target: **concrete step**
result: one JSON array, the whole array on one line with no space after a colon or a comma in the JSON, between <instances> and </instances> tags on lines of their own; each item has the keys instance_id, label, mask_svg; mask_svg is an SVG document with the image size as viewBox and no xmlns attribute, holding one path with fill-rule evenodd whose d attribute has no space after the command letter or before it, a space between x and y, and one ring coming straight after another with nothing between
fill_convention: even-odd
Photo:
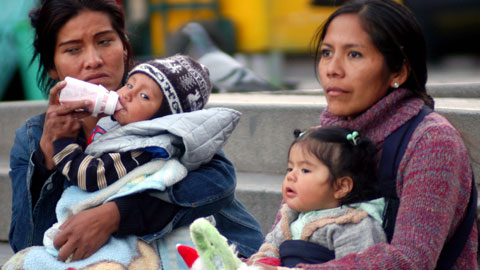
<instances>
[{"instance_id":1,"label":"concrete step","mask_svg":"<svg viewBox=\"0 0 480 270\"><path fill-rule=\"evenodd\" d=\"M0 267L14 254L10 247L10 245L6 242L0 242Z\"/></svg>"},{"instance_id":2,"label":"concrete step","mask_svg":"<svg viewBox=\"0 0 480 270\"><path fill-rule=\"evenodd\" d=\"M12 193L11 190L11 183L10 179L8 175L9 167L6 159L2 159L4 160L0 160L0 205L3 205L0 208L0 241L8 241L8 234L10 226Z\"/></svg>"},{"instance_id":3,"label":"concrete step","mask_svg":"<svg viewBox=\"0 0 480 270\"><path fill-rule=\"evenodd\" d=\"M236 196L245 206L261 225L264 234L269 232L274 221L282 199L281 188L284 175L280 175L256 173L237 173L237 183Z\"/></svg>"}]
</instances>

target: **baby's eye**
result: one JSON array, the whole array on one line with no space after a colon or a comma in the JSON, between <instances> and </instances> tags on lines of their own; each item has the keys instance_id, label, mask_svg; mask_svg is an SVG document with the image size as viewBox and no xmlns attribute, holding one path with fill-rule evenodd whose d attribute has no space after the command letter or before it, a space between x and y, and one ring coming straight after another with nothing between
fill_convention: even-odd
<instances>
[{"instance_id":1,"label":"baby's eye","mask_svg":"<svg viewBox=\"0 0 480 270\"><path fill-rule=\"evenodd\" d=\"M302 173L310 173L311 171L307 169L302 169L302 171L301 169Z\"/></svg>"},{"instance_id":2,"label":"baby's eye","mask_svg":"<svg viewBox=\"0 0 480 270\"><path fill-rule=\"evenodd\" d=\"M127 83L126 87L127 85L127 88L132 89L133 87L134 86L130 83Z\"/></svg>"},{"instance_id":3,"label":"baby's eye","mask_svg":"<svg viewBox=\"0 0 480 270\"><path fill-rule=\"evenodd\" d=\"M287 168L286 171L288 173L294 170L291 168Z\"/></svg>"},{"instance_id":4,"label":"baby's eye","mask_svg":"<svg viewBox=\"0 0 480 270\"><path fill-rule=\"evenodd\" d=\"M149 96L143 93L140 93L140 95L143 99L150 100Z\"/></svg>"}]
</instances>

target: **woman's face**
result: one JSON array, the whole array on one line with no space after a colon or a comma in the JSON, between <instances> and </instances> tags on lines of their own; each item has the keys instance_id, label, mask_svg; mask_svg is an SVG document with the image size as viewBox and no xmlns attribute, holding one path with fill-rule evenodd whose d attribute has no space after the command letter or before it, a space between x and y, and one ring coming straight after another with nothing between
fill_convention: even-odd
<instances>
[{"instance_id":1,"label":"woman's face","mask_svg":"<svg viewBox=\"0 0 480 270\"><path fill-rule=\"evenodd\" d=\"M54 56L54 62L55 68L49 71L50 76L54 79L62 80L67 76L72 77L92 83L101 85L110 90L116 89L120 87L125 69L126 51L118 34L114 29L107 14L95 11L83 11L71 19L60 29L58 33Z\"/></svg>"},{"instance_id":2,"label":"woman's face","mask_svg":"<svg viewBox=\"0 0 480 270\"><path fill-rule=\"evenodd\" d=\"M340 116L354 116L366 110L380 99L386 95L389 88L393 84L394 76L390 75L385 64L383 55L380 52L372 43L370 37L362 28L357 14L342 14L335 18L329 26L322 44L320 48L321 56L318 66L318 74L325 93L330 113Z\"/></svg>"}]
</instances>

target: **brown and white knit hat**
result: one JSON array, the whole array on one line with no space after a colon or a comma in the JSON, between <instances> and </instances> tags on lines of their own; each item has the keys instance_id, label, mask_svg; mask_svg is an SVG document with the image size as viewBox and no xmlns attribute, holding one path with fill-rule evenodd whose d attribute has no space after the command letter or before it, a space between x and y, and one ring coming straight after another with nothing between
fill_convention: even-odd
<instances>
[{"instance_id":1,"label":"brown and white knit hat","mask_svg":"<svg viewBox=\"0 0 480 270\"><path fill-rule=\"evenodd\" d=\"M207 102L212 89L212 86L209 75L209 70L203 65L199 63L191 57L179 54L165 58L152 60L138 65L133 68L128 75L129 77L136 73L144 73L153 79L159 86L163 93L172 114L195 111L203 108Z\"/></svg>"}]
</instances>

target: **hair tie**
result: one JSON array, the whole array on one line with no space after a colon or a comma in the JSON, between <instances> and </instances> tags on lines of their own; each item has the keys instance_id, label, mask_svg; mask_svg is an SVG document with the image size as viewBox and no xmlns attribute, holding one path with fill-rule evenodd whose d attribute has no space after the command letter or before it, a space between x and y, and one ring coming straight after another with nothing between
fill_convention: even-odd
<instances>
[{"instance_id":1,"label":"hair tie","mask_svg":"<svg viewBox=\"0 0 480 270\"><path fill-rule=\"evenodd\" d=\"M356 131L351 132L353 133L347 134L346 139L352 143L352 144L356 146L357 144L358 146L358 142L360 138L359 137L359 133Z\"/></svg>"}]
</instances>

